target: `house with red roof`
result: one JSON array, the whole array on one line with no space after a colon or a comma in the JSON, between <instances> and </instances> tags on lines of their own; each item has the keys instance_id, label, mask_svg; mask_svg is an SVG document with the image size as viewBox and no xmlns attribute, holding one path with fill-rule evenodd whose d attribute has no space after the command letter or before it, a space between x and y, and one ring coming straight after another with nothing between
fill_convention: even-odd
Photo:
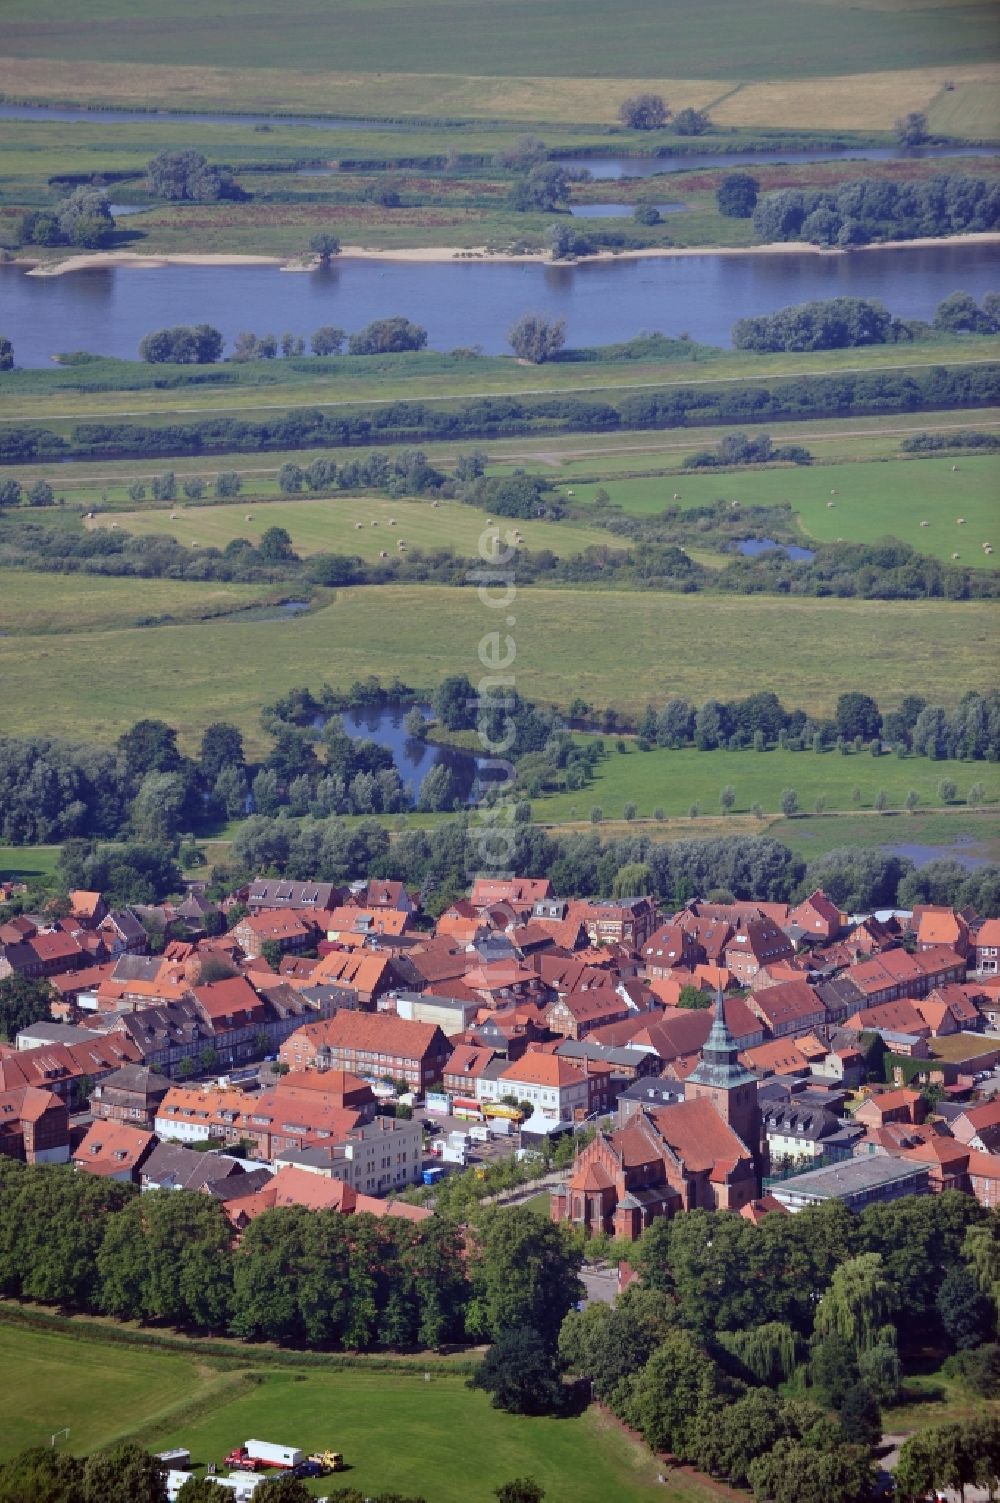
<instances>
[{"instance_id":1,"label":"house with red roof","mask_svg":"<svg viewBox=\"0 0 1000 1503\"><path fill-rule=\"evenodd\" d=\"M153 1131L120 1122L100 1120L93 1122L71 1158L77 1169L96 1176L128 1183L139 1183L141 1168L159 1142Z\"/></svg>"},{"instance_id":2,"label":"house with red roof","mask_svg":"<svg viewBox=\"0 0 1000 1503\"><path fill-rule=\"evenodd\" d=\"M974 961L976 972L982 975L992 976L997 974L1000 969L1000 918L984 920L976 930L974 940Z\"/></svg>"},{"instance_id":3,"label":"house with red roof","mask_svg":"<svg viewBox=\"0 0 1000 1503\"><path fill-rule=\"evenodd\" d=\"M747 1008L761 1021L772 1038L778 1039L804 1033L825 1023L827 1019L825 1006L816 989L803 979L784 981L761 990L754 990L745 999Z\"/></svg>"},{"instance_id":4,"label":"house with red roof","mask_svg":"<svg viewBox=\"0 0 1000 1503\"><path fill-rule=\"evenodd\" d=\"M948 907L929 905L922 905L914 910L913 920L916 924L916 948L918 952L943 948L951 950L965 958L970 952L970 936L969 925L961 914Z\"/></svg>"},{"instance_id":5,"label":"house with red roof","mask_svg":"<svg viewBox=\"0 0 1000 1503\"><path fill-rule=\"evenodd\" d=\"M800 931L803 936L820 944L828 944L839 936L844 925L844 916L836 906L821 889L817 889L790 911L787 927Z\"/></svg>"},{"instance_id":6,"label":"house with red roof","mask_svg":"<svg viewBox=\"0 0 1000 1503\"><path fill-rule=\"evenodd\" d=\"M544 1013L549 1030L568 1038L582 1039L597 1029L626 1019L630 1014L631 1008L612 984L565 994L549 1005Z\"/></svg>"},{"instance_id":7,"label":"house with red roof","mask_svg":"<svg viewBox=\"0 0 1000 1503\"><path fill-rule=\"evenodd\" d=\"M0 1091L0 1156L13 1158L26 1163L67 1163L70 1152L69 1112L65 1102L55 1092L24 1082L7 1086L5 1081Z\"/></svg>"},{"instance_id":8,"label":"house with red roof","mask_svg":"<svg viewBox=\"0 0 1000 1503\"><path fill-rule=\"evenodd\" d=\"M366 1079L405 1079L411 1089L421 1093L441 1078L453 1049L448 1039L438 1026L405 1020L388 1013L369 1014L339 1010L329 1019L308 1024L294 1032L281 1046L278 1058L293 1069L341 1069Z\"/></svg>"}]
</instances>

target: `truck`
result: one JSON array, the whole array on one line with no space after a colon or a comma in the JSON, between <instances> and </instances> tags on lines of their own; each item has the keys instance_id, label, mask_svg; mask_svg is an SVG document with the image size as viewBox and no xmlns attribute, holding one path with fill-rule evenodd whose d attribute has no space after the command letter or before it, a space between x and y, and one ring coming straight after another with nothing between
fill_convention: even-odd
<instances>
[{"instance_id":1,"label":"truck","mask_svg":"<svg viewBox=\"0 0 1000 1503\"><path fill-rule=\"evenodd\" d=\"M225 1465L241 1470L254 1472L267 1468L291 1469L306 1459L305 1452L295 1447L248 1438L241 1447L234 1448L225 1459Z\"/></svg>"},{"instance_id":2,"label":"truck","mask_svg":"<svg viewBox=\"0 0 1000 1503\"><path fill-rule=\"evenodd\" d=\"M307 1459L322 1468L324 1474L342 1471L344 1467L343 1457L341 1453L331 1450L325 1450L312 1453Z\"/></svg>"}]
</instances>

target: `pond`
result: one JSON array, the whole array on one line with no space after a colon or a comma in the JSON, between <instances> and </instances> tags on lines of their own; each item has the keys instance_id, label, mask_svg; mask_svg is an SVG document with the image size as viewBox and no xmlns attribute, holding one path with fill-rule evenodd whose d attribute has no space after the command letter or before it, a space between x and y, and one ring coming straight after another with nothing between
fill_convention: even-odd
<instances>
[{"instance_id":1,"label":"pond","mask_svg":"<svg viewBox=\"0 0 1000 1503\"><path fill-rule=\"evenodd\" d=\"M975 854L983 848L970 835L957 838L952 844L934 845L904 842L879 846L885 854L911 859L918 869L938 860L951 860L970 871L981 869L991 864L988 856Z\"/></svg>"},{"instance_id":2,"label":"pond","mask_svg":"<svg viewBox=\"0 0 1000 1503\"><path fill-rule=\"evenodd\" d=\"M625 203L599 203L597 204L583 204L570 206L570 213L573 217L588 219L599 219L633 217L636 205ZM685 203L667 202L653 205L662 215L689 211Z\"/></svg>"},{"instance_id":3,"label":"pond","mask_svg":"<svg viewBox=\"0 0 1000 1503\"><path fill-rule=\"evenodd\" d=\"M438 745L407 734L404 723L411 706L405 704L390 703L374 706L363 706L343 712L340 717L345 731L354 739L371 741L391 751L406 791L415 801L419 796L420 788L427 774L436 766L445 766L455 779L461 796L468 803L474 803L478 795L477 774L487 760L459 748ZM429 706L419 706L427 721L431 718Z\"/></svg>"},{"instance_id":4,"label":"pond","mask_svg":"<svg viewBox=\"0 0 1000 1503\"><path fill-rule=\"evenodd\" d=\"M23 264L0 266L3 333L12 339L18 366L46 367L56 353L70 349L134 359L141 337L155 328L206 321L221 330L229 346L241 330L309 335L322 324L336 324L353 332L376 318L402 314L426 328L431 349L446 350L478 344L489 354L505 352L510 324L527 309L565 320L569 346L604 345L631 338L643 330L690 334L694 340L726 347L736 319L806 301L844 295L880 299L896 316L930 318L938 302L959 288L979 300L996 286L996 247L974 242L820 255L797 248L764 254L699 253L655 258L609 258L581 263L460 261L422 262L344 258L309 274L286 274L274 266L93 267L61 276L29 276Z\"/></svg>"},{"instance_id":5,"label":"pond","mask_svg":"<svg viewBox=\"0 0 1000 1503\"><path fill-rule=\"evenodd\" d=\"M814 551L800 546L780 543L772 539L741 539L735 545L740 554L751 557L755 557L768 552L781 550L793 561L811 561L815 556Z\"/></svg>"}]
</instances>

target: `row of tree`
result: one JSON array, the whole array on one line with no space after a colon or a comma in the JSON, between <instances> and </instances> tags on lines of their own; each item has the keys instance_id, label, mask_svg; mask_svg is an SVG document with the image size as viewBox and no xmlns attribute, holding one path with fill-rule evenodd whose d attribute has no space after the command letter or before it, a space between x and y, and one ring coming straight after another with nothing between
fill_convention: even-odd
<instances>
[{"instance_id":1,"label":"row of tree","mask_svg":"<svg viewBox=\"0 0 1000 1503\"><path fill-rule=\"evenodd\" d=\"M404 317L395 316L374 321L353 335L332 325L321 326L311 335L310 348L315 356L339 355L346 341L348 354L367 356L423 349L427 342L427 331ZM148 363L195 364L216 364L222 357L224 340L220 331L207 324L168 327L148 333L139 344L139 357ZM288 332L279 338L273 334L258 335L247 330L237 334L231 358L236 363L274 359L279 353L286 358L298 358L305 354L305 339Z\"/></svg>"},{"instance_id":2,"label":"row of tree","mask_svg":"<svg viewBox=\"0 0 1000 1503\"><path fill-rule=\"evenodd\" d=\"M229 1332L242 1338L317 1349L434 1348L459 1339L490 1340L526 1320L554 1342L563 1318L578 1298L581 1255L566 1232L525 1211L483 1210L472 1233L437 1215L416 1223L400 1217L351 1216L287 1206L266 1212L248 1224L234 1247L233 1230L219 1201L192 1192L150 1191L139 1195L132 1186L77 1173L70 1167L25 1165L0 1159L0 1290L7 1296L203 1333Z\"/></svg>"},{"instance_id":3,"label":"row of tree","mask_svg":"<svg viewBox=\"0 0 1000 1503\"><path fill-rule=\"evenodd\" d=\"M1000 402L1000 364L983 364L788 378L728 385L724 383L637 390L603 402L566 395L498 396L468 399L451 407L411 400L348 412L309 408L253 420L214 416L160 427L126 421L77 423L66 436L39 425L7 424L0 436L0 464L20 464L46 458L104 458L318 447L332 448L394 442L410 444L428 439L483 438L547 432L687 427L911 411L990 406Z\"/></svg>"},{"instance_id":4,"label":"row of tree","mask_svg":"<svg viewBox=\"0 0 1000 1503\"><path fill-rule=\"evenodd\" d=\"M694 745L699 750L767 748L857 751L876 743L876 752L887 743L908 753L933 759L1000 760L1000 693L967 692L952 712L929 704L920 695L907 695L896 709L883 712L871 696L852 690L839 696L832 719L814 718L801 709L788 710L772 691L765 691L729 703L711 699L698 708L682 697L672 697L659 706L648 704L638 724L639 737L654 745L678 748Z\"/></svg>"}]
</instances>

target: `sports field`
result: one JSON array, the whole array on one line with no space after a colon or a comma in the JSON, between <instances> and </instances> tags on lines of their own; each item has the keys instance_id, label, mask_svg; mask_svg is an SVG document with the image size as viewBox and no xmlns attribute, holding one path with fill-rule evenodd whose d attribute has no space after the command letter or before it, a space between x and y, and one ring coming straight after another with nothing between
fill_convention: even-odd
<instances>
[{"instance_id":1,"label":"sports field","mask_svg":"<svg viewBox=\"0 0 1000 1503\"><path fill-rule=\"evenodd\" d=\"M304 1449L335 1448L343 1452L348 1469L339 1481L366 1494L389 1489L425 1495L432 1503L493 1503L493 1491L501 1482L530 1473L545 1487L547 1503L708 1503L729 1493L681 1473L665 1487L656 1481L663 1464L596 1412L565 1420L520 1418L493 1410L486 1395L469 1391L463 1378L432 1357L412 1374L368 1369L364 1363L342 1370L269 1368L266 1353L242 1355L235 1343L229 1372L218 1360L203 1358L196 1348L152 1352L90 1339L2 1326L0 1350L6 1372L18 1377L7 1385L0 1423L0 1457L29 1446L48 1444L53 1433L66 1425L70 1433L59 1442L79 1454L129 1436L156 1450L178 1445L189 1447L195 1464L218 1463L230 1448L252 1435L276 1435ZM314 1495L330 1490L330 1480L307 1484Z\"/></svg>"},{"instance_id":2,"label":"sports field","mask_svg":"<svg viewBox=\"0 0 1000 1503\"><path fill-rule=\"evenodd\" d=\"M478 558L487 518L481 510L455 502L403 501L344 493L324 498L286 500L263 504L183 507L104 513L87 526L117 526L135 535L168 534L182 544L224 548L234 537L245 537L256 543L265 530L276 525L289 531L294 549L303 555L324 551L357 555L371 562L384 553L396 557L401 541L410 549L451 547L461 557ZM562 556L609 543L608 534L598 528L566 522L515 521L499 518L502 537L519 528L529 549L548 549Z\"/></svg>"},{"instance_id":3,"label":"sports field","mask_svg":"<svg viewBox=\"0 0 1000 1503\"><path fill-rule=\"evenodd\" d=\"M888 534L912 545L916 550L950 562L955 557L971 567L996 568L1000 551L987 556L983 543L1000 550L1000 456L956 456L775 468L750 468L718 474L708 470L657 478L609 475L597 482L570 486L578 503L592 501L600 488L627 511L652 515L674 504L693 507L724 500L745 505L789 505L798 518L804 538L825 541L871 542ZM590 472L601 472L601 461L595 457ZM970 414L969 427L975 426L975 416Z\"/></svg>"},{"instance_id":4,"label":"sports field","mask_svg":"<svg viewBox=\"0 0 1000 1503\"><path fill-rule=\"evenodd\" d=\"M707 753L691 749L616 752L614 739L604 740L608 756L596 766L594 780L583 789L532 799L533 816L542 823L586 816L597 805L611 819L620 819L626 804L634 804L639 817L650 817L658 807L668 815L686 814L693 805L703 814L720 814L719 795L724 786L735 791L734 813L746 812L758 803L767 815L780 810L783 790L794 789L802 811L813 811L818 799L831 810L872 809L880 790L888 794L889 806L900 810L910 789L917 793L922 808L942 806L937 790L942 777L956 780L960 798L977 782L985 788L985 802L1000 800L1000 771L991 763L940 763L921 758L901 760L893 756L872 757L868 751L858 754L794 752L779 749L763 752L723 750ZM869 843L879 843L882 833L872 829Z\"/></svg>"},{"instance_id":5,"label":"sports field","mask_svg":"<svg viewBox=\"0 0 1000 1503\"><path fill-rule=\"evenodd\" d=\"M593 590L525 588L500 612L483 605L475 589L403 585L340 590L327 607L284 621L220 621L183 625L73 632L73 607L63 612L68 634L57 644L47 635L0 638L5 718L22 733L48 732L111 740L142 715L158 715L177 727L187 746L212 719L232 719L259 742L258 709L294 684L329 682L342 688L371 672L427 689L455 671L479 676L479 647L488 633L507 629L515 640L514 679L520 693L566 706L577 694L595 705L634 709L679 693L696 700L737 697L762 686L773 687L788 704L829 715L842 691L861 688L888 707L916 688L932 701L953 704L969 689L993 687L998 609L983 602L880 602L773 597L682 596ZM59 579L53 575L48 595L53 627L58 623ZM113 665L113 671L95 673L96 662Z\"/></svg>"}]
</instances>

